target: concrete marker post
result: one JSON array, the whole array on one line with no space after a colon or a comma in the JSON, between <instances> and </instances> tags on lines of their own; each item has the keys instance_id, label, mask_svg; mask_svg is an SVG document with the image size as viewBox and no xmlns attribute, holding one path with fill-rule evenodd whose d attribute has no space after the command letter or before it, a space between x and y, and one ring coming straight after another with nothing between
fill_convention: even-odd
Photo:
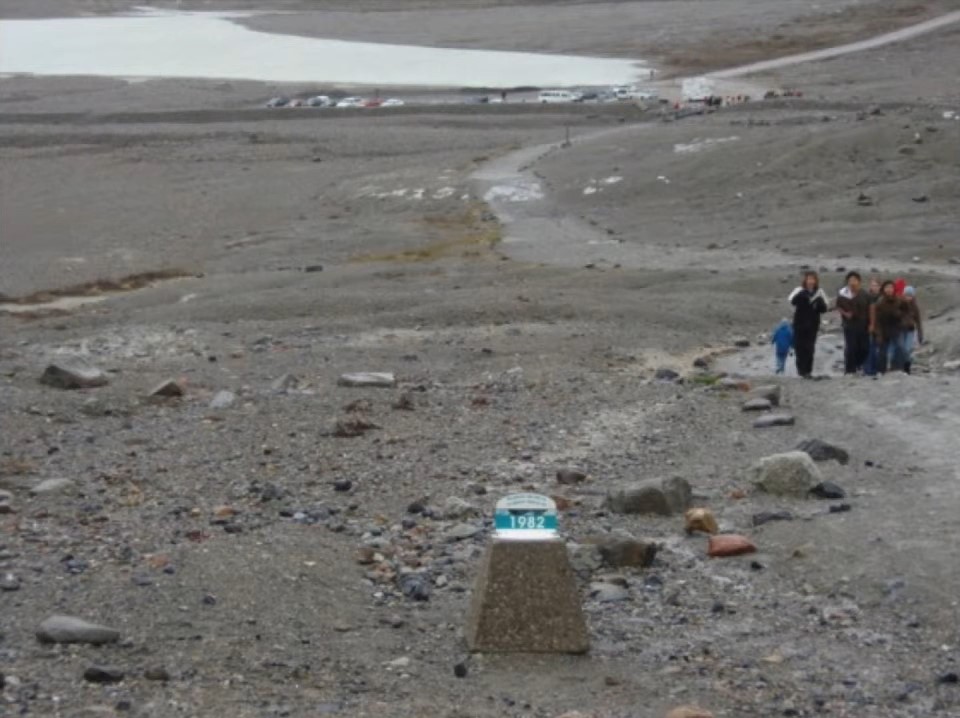
<instances>
[{"instance_id":1,"label":"concrete marker post","mask_svg":"<svg viewBox=\"0 0 960 718\"><path fill-rule=\"evenodd\" d=\"M510 652L583 654L589 650L589 639L575 576L569 562L566 546L557 534L558 523L555 503L548 497L536 494L512 494L498 502L495 517L496 533L484 556L474 589L466 630L468 648L475 652L505 653Z\"/></svg>"}]
</instances>

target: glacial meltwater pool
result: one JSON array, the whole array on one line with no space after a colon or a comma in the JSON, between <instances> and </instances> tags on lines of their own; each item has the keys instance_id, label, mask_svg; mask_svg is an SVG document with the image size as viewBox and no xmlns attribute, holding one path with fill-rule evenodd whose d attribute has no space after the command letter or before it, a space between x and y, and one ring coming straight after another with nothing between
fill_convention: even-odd
<instances>
[{"instance_id":1,"label":"glacial meltwater pool","mask_svg":"<svg viewBox=\"0 0 960 718\"><path fill-rule=\"evenodd\" d=\"M452 49L307 38L254 31L236 22L237 13L158 12L149 10L121 16L66 18L30 20L0 20L0 75L16 74L89 76L242 79L275 82L306 82L351 85L460 87L593 86L631 83L644 71L642 63L626 60L515 52Z\"/></svg>"}]
</instances>

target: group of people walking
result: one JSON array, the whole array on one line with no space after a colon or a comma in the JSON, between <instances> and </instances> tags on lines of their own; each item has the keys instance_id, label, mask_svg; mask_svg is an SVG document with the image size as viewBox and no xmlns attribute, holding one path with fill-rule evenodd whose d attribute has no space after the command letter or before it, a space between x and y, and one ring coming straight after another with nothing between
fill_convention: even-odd
<instances>
[{"instance_id":1,"label":"group of people walking","mask_svg":"<svg viewBox=\"0 0 960 718\"><path fill-rule=\"evenodd\" d=\"M903 279L881 281L875 277L870 280L868 290L863 288L861 275L855 271L848 272L843 286L832 304L820 286L817 272L809 271L804 274L801 285L792 291L788 298L795 312L792 323L785 320L776 328L772 339L776 352L776 373L784 373L789 352L793 347L799 377L812 378L816 342L823 314L833 310L838 311L842 319L845 349L844 360L846 374L861 374L873 376L895 370L911 372L913 348L924 341L922 321L914 287L908 286Z\"/></svg>"}]
</instances>

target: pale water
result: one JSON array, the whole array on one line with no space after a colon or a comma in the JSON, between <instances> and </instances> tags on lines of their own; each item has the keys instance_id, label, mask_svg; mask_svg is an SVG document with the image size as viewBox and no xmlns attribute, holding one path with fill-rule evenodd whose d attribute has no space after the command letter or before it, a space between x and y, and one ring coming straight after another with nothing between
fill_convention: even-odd
<instances>
[{"instance_id":1,"label":"pale water","mask_svg":"<svg viewBox=\"0 0 960 718\"><path fill-rule=\"evenodd\" d=\"M0 74L81 75L145 78L151 77L241 79L277 82L300 82L390 86L493 87L540 86L593 86L633 82L643 71L642 64L628 60L512 52L449 49L317 39L257 32L235 22L236 13L177 13L143 12L122 16L0 21Z\"/></svg>"}]
</instances>

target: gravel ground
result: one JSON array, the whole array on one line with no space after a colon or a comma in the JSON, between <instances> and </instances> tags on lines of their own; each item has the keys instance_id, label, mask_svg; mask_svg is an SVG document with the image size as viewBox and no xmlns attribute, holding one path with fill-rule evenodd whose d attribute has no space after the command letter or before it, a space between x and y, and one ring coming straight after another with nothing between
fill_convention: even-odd
<instances>
[{"instance_id":1,"label":"gravel ground","mask_svg":"<svg viewBox=\"0 0 960 718\"><path fill-rule=\"evenodd\" d=\"M952 107L949 86L915 85L908 69L947 63L956 45L945 35L873 52L758 80L803 83L806 100L757 104L670 123L655 110L612 108L407 108L400 114L280 115L244 109L273 88L237 84L200 109L211 84L8 79L0 81L0 293L30 299L0 323L0 714L48 716L557 716L569 711L605 718L659 718L673 705L699 703L717 716L960 716L956 551L958 381L960 285L957 281L955 131L942 115ZM838 265L907 273L930 320L915 374L872 381L836 377L838 330L831 316L817 354L821 381L777 380L794 425L757 429L743 389L768 383L766 333L786 310L783 299L803 264L825 268L827 290L836 290ZM591 652L583 657L469 655L461 634L495 501L519 489L558 496L590 628ZM606 503L606 493L633 482L672 477L690 482L694 505L711 508L722 530L750 537L757 553L708 559L706 536L685 534L683 516L618 515ZM809 437L849 451L849 463L820 462L818 472L847 493L834 501L763 494L753 489L750 466ZM40 622L59 613L117 628L119 641L101 646L38 643ZM77 356L106 372L106 386L68 391L37 382L47 364ZM650 566L604 566L588 541L627 535L659 546ZM72 285L157 271L183 275L124 292L73 288L62 305L39 302ZM539 182L540 200L484 200L489 188L519 179ZM339 387L338 376L353 371L395 372L396 387ZM146 396L167 378L181 380L182 397ZM555 472L572 465L589 477L580 484L559 484ZM778 510L794 518L757 525L755 515ZM571 127L573 146L543 155ZM847 81L864 88L861 99L842 96Z\"/></svg>"}]
</instances>

